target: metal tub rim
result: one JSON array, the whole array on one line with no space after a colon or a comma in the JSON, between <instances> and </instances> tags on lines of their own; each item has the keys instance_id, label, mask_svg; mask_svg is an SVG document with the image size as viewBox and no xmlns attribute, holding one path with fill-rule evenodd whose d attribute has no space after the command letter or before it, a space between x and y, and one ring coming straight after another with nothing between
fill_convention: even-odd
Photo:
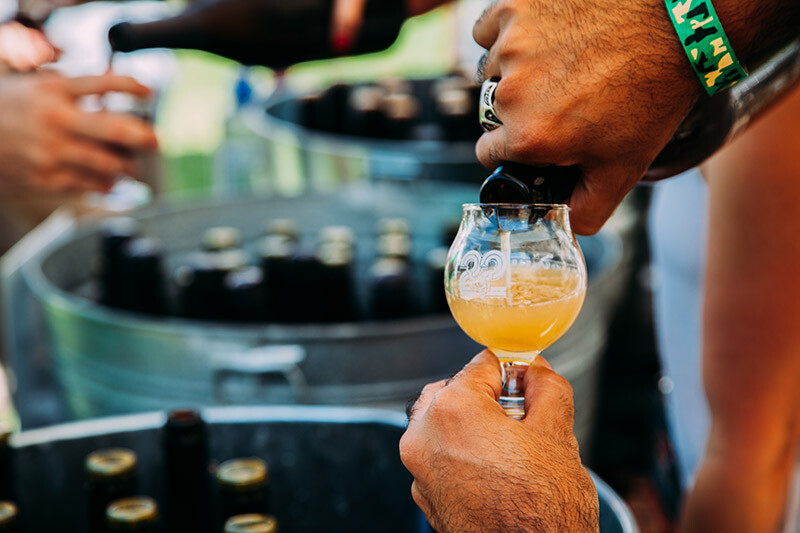
<instances>
[{"instance_id":1,"label":"metal tub rim","mask_svg":"<svg viewBox=\"0 0 800 533\"><path fill-rule=\"evenodd\" d=\"M402 429L407 426L407 419L405 415L396 411L381 409L358 407L313 406L251 406L207 407L199 410L209 424L274 422L329 423L341 424L354 423L377 423ZM12 436L11 443L16 448L49 444L56 442L111 435L121 433L160 428L166 420L166 413L161 411L147 413L113 416L65 423L39 429L27 430ZM615 491L587 467L598 492L617 518L623 531L627 533L638 533L638 528L630 511ZM109 433L109 425L113 425L113 432Z\"/></svg>"},{"instance_id":2,"label":"metal tub rim","mask_svg":"<svg viewBox=\"0 0 800 533\"><path fill-rule=\"evenodd\" d=\"M217 321L204 321L173 316L155 316L111 308L60 287L50 280L44 271L45 262L57 251L80 239L89 237L96 232L98 224L94 223L80 229L68 238L51 243L38 252L23 268L23 276L34 294L45 306L72 313L82 318L96 323L123 329L144 329L162 334L184 334L201 330L219 337L235 337L268 338L277 342L301 338L310 340L317 339L345 340L374 338L389 335L411 335L449 329L455 325L454 320L450 314L425 315L387 321L363 321L329 324L281 324L269 323L259 324L229 323ZM604 240L604 260L601 268L591 280L592 286L602 287L607 280L613 277L622 258L622 240L615 232L603 231L596 235ZM189 207L193 209L213 209L221 204L218 200L199 203L171 203L157 204L133 215L141 219L178 213ZM263 198L222 202L226 204L256 204L262 202Z\"/></svg>"}]
</instances>

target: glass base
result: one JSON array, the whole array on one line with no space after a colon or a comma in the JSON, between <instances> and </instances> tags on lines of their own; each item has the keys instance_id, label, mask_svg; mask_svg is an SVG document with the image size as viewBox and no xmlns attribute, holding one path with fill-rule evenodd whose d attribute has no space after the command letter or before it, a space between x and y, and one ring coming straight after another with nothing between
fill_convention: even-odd
<instances>
[{"instance_id":1,"label":"glass base","mask_svg":"<svg viewBox=\"0 0 800 533\"><path fill-rule=\"evenodd\" d=\"M499 399L499 403L509 417L519 420L525 417L524 399L524 377L530 363L537 356L533 353L533 357L529 360L516 360L500 359L501 366L503 386L501 394Z\"/></svg>"}]
</instances>

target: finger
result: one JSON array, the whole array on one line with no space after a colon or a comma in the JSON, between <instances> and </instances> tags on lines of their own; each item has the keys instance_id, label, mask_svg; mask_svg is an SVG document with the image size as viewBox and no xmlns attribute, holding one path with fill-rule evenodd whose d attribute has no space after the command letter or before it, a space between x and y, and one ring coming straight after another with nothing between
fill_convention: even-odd
<instances>
[{"instance_id":1,"label":"finger","mask_svg":"<svg viewBox=\"0 0 800 533\"><path fill-rule=\"evenodd\" d=\"M484 132L476 143L476 155L481 164L487 168L492 169L504 162L513 160L508 152L507 134L507 130L504 126L500 126L489 132Z\"/></svg>"},{"instance_id":2,"label":"finger","mask_svg":"<svg viewBox=\"0 0 800 533\"><path fill-rule=\"evenodd\" d=\"M409 425L415 419L416 415L425 413L426 412L436 393L447 385L447 380L443 380L426 385L420 392L414 400L409 402L407 406L406 413L409 420Z\"/></svg>"},{"instance_id":3,"label":"finger","mask_svg":"<svg viewBox=\"0 0 800 533\"><path fill-rule=\"evenodd\" d=\"M144 97L151 95L151 90L147 87L141 84L133 78L128 76L121 76L110 74L105 74L98 76L88 76L72 78L67 79L65 85L67 90L70 95L76 97L97 94L103 94L107 92L121 92L131 94L135 96Z\"/></svg>"},{"instance_id":4,"label":"finger","mask_svg":"<svg viewBox=\"0 0 800 533\"><path fill-rule=\"evenodd\" d=\"M360 30L367 0L336 0L334 4L331 32L332 44L336 52L341 53L349 52Z\"/></svg>"},{"instance_id":5,"label":"finger","mask_svg":"<svg viewBox=\"0 0 800 533\"><path fill-rule=\"evenodd\" d=\"M523 421L529 424L538 424L543 418L554 417L571 430L574 416L574 409L572 388L568 381L554 371L547 361L541 357L537 357L528 368L525 375L525 407L526 415Z\"/></svg>"},{"instance_id":6,"label":"finger","mask_svg":"<svg viewBox=\"0 0 800 533\"><path fill-rule=\"evenodd\" d=\"M451 379L451 386L466 387L487 394L497 401L502 390L502 374L499 362L496 356L490 350L484 350L477 355L459 372Z\"/></svg>"},{"instance_id":7,"label":"finger","mask_svg":"<svg viewBox=\"0 0 800 533\"><path fill-rule=\"evenodd\" d=\"M484 10L482 14L473 26L473 37L476 43L484 48L489 49L495 41L500 32L501 24L501 2L495 1Z\"/></svg>"},{"instance_id":8,"label":"finger","mask_svg":"<svg viewBox=\"0 0 800 533\"><path fill-rule=\"evenodd\" d=\"M91 140L111 144L131 150L151 150L156 148L158 143L152 125L136 117L121 114L104 112L91 113L85 112L76 112L69 122L68 129L73 133Z\"/></svg>"},{"instance_id":9,"label":"finger","mask_svg":"<svg viewBox=\"0 0 800 533\"><path fill-rule=\"evenodd\" d=\"M638 175L636 170L605 166L584 170L584 176L577 184L574 189L569 202L571 208L570 219L573 230L578 234L587 235L593 234L600 230L627 193L642 177L644 170Z\"/></svg>"},{"instance_id":10,"label":"finger","mask_svg":"<svg viewBox=\"0 0 800 533\"><path fill-rule=\"evenodd\" d=\"M75 140L63 147L60 159L64 162L77 168L92 172L109 178L113 178L120 175L133 175L136 170L136 165L132 158L111 150L101 145Z\"/></svg>"}]
</instances>

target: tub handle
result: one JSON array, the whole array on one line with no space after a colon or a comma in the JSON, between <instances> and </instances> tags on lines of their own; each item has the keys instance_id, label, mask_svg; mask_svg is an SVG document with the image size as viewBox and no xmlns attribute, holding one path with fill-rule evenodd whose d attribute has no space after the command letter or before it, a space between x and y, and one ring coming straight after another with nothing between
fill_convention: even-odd
<instances>
[{"instance_id":1,"label":"tub handle","mask_svg":"<svg viewBox=\"0 0 800 533\"><path fill-rule=\"evenodd\" d=\"M310 403L310 392L306 378L300 366L306 359L305 349L299 345L269 345L238 352L228 353L221 359L213 373L213 388L215 401L220 404L243 404L232 396L230 391L234 389L245 389L242 399L246 402L251 402L259 396L258 392L268 388L280 381L286 381L296 404Z\"/></svg>"}]
</instances>

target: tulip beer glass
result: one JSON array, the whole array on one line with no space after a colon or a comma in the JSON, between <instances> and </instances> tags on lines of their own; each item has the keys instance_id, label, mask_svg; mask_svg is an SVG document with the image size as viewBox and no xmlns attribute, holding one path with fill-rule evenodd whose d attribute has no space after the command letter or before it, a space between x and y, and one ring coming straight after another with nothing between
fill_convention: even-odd
<instances>
[{"instance_id":1,"label":"tulip beer glass","mask_svg":"<svg viewBox=\"0 0 800 533\"><path fill-rule=\"evenodd\" d=\"M452 314L462 329L474 340L490 349L500 360L503 373L503 389L499 402L509 416L519 419L525 416L523 378L528 365L545 349L562 336L576 319L584 300L587 282L585 262L569 223L569 207L559 204L465 204L459 232L450 249L445 271L445 292Z\"/></svg>"}]
</instances>

